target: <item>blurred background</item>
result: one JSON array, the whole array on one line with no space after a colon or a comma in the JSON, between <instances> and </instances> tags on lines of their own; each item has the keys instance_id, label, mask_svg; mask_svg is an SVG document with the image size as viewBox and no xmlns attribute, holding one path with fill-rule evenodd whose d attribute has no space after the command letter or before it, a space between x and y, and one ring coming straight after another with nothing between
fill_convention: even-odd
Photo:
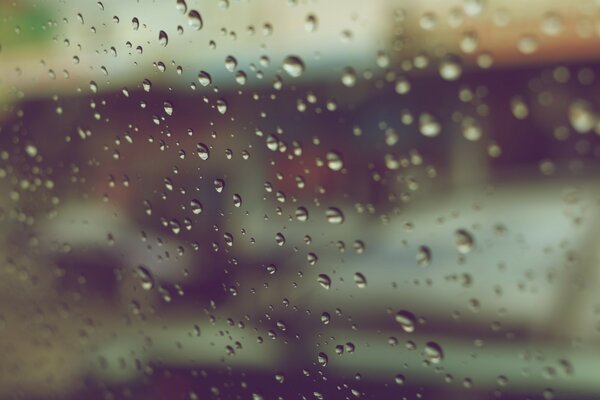
<instances>
[{"instance_id":1,"label":"blurred background","mask_svg":"<svg viewBox=\"0 0 600 400\"><path fill-rule=\"evenodd\" d=\"M600 81L600 3L596 0L420 0L134 0L0 0L0 399L596 399L600 394L600 250Z\"/></svg>"}]
</instances>

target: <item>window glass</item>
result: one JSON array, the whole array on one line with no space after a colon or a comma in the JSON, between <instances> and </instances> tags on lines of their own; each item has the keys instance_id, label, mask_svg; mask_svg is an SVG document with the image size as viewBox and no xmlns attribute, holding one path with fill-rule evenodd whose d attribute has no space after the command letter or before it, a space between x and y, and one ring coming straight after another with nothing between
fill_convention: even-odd
<instances>
[{"instance_id":1,"label":"window glass","mask_svg":"<svg viewBox=\"0 0 600 400\"><path fill-rule=\"evenodd\" d=\"M0 399L592 399L600 396L600 290L598 241L600 236L600 80L600 5L599 1L411 0L0 0Z\"/></svg>"}]
</instances>

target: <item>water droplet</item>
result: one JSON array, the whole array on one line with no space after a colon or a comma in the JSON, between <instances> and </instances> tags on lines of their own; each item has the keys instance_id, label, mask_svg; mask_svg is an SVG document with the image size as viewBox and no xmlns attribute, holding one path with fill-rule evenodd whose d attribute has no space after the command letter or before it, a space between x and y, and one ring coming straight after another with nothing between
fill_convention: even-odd
<instances>
[{"instance_id":1,"label":"water droplet","mask_svg":"<svg viewBox=\"0 0 600 400\"><path fill-rule=\"evenodd\" d=\"M322 352L321 351L318 355L317 361L320 366L324 367L327 365L328 361L328 357L326 353Z\"/></svg>"},{"instance_id":2,"label":"water droplet","mask_svg":"<svg viewBox=\"0 0 600 400\"><path fill-rule=\"evenodd\" d=\"M166 32L162 30L160 30L159 35L159 42L163 47L167 46L168 42L168 36Z\"/></svg>"},{"instance_id":3,"label":"water droplet","mask_svg":"<svg viewBox=\"0 0 600 400\"><path fill-rule=\"evenodd\" d=\"M431 262L432 258L431 249L427 246L420 246L418 250L416 258L417 262L420 266L429 266Z\"/></svg>"},{"instance_id":4,"label":"water droplet","mask_svg":"<svg viewBox=\"0 0 600 400\"><path fill-rule=\"evenodd\" d=\"M439 67L439 73L442 78L448 81L454 81L460 78L462 74L462 67L460 59L454 55L446 55L441 61Z\"/></svg>"},{"instance_id":5,"label":"water droplet","mask_svg":"<svg viewBox=\"0 0 600 400\"><path fill-rule=\"evenodd\" d=\"M176 3L176 8L181 14L185 14L187 11L187 5L185 0L177 0Z\"/></svg>"},{"instance_id":6,"label":"water droplet","mask_svg":"<svg viewBox=\"0 0 600 400\"><path fill-rule=\"evenodd\" d=\"M294 78L300 77L303 73L305 69L304 63L300 57L294 56L289 56L284 59L283 64L283 68L286 73L290 76Z\"/></svg>"},{"instance_id":7,"label":"water droplet","mask_svg":"<svg viewBox=\"0 0 600 400\"><path fill-rule=\"evenodd\" d=\"M193 214L198 215L202 213L203 211L203 207L202 203L198 200L196 199L192 199L190 202L190 206Z\"/></svg>"},{"instance_id":8,"label":"water droplet","mask_svg":"<svg viewBox=\"0 0 600 400\"><path fill-rule=\"evenodd\" d=\"M366 278L362 273L358 272L354 275L355 284L356 284L358 288L364 288L367 286L367 282Z\"/></svg>"},{"instance_id":9,"label":"water droplet","mask_svg":"<svg viewBox=\"0 0 600 400\"><path fill-rule=\"evenodd\" d=\"M309 265L313 266L317 263L318 259L317 255L316 254L311 252L307 254L307 260L309 264Z\"/></svg>"},{"instance_id":10,"label":"water droplet","mask_svg":"<svg viewBox=\"0 0 600 400\"><path fill-rule=\"evenodd\" d=\"M324 311L321 315L320 319L323 324L326 325L330 323L331 318L329 313L325 312Z\"/></svg>"},{"instance_id":11,"label":"water droplet","mask_svg":"<svg viewBox=\"0 0 600 400\"><path fill-rule=\"evenodd\" d=\"M225 114L227 111L228 106L226 101L225 100L221 98L216 101L216 105L217 109L220 114Z\"/></svg>"},{"instance_id":12,"label":"water droplet","mask_svg":"<svg viewBox=\"0 0 600 400\"><path fill-rule=\"evenodd\" d=\"M338 152L334 151L330 151L326 153L327 166L333 171L340 171L343 167L344 165L342 157Z\"/></svg>"},{"instance_id":13,"label":"water droplet","mask_svg":"<svg viewBox=\"0 0 600 400\"><path fill-rule=\"evenodd\" d=\"M197 153L199 157L201 160L205 161L209 159L210 153L209 149L207 145L203 143L197 143L196 147Z\"/></svg>"},{"instance_id":14,"label":"water droplet","mask_svg":"<svg viewBox=\"0 0 600 400\"><path fill-rule=\"evenodd\" d=\"M151 89L152 84L150 80L148 79L144 79L142 83L142 84L144 91L149 92Z\"/></svg>"},{"instance_id":15,"label":"water droplet","mask_svg":"<svg viewBox=\"0 0 600 400\"><path fill-rule=\"evenodd\" d=\"M342 211L337 208L333 207L329 207L326 211L326 217L328 222L334 224L340 224L344 222L344 216L342 212Z\"/></svg>"},{"instance_id":16,"label":"water droplet","mask_svg":"<svg viewBox=\"0 0 600 400\"><path fill-rule=\"evenodd\" d=\"M570 104L568 111L569 122L575 131L579 133L587 133L593 130L596 126L599 117L595 113L592 104L584 100L577 100Z\"/></svg>"},{"instance_id":17,"label":"water droplet","mask_svg":"<svg viewBox=\"0 0 600 400\"><path fill-rule=\"evenodd\" d=\"M133 30L137 30L136 31L139 29L139 19L136 17L135 16L132 20L132 24Z\"/></svg>"},{"instance_id":18,"label":"water droplet","mask_svg":"<svg viewBox=\"0 0 600 400\"><path fill-rule=\"evenodd\" d=\"M400 374L399 374L395 376L395 383L399 385L403 385L404 384L406 380L404 375Z\"/></svg>"},{"instance_id":19,"label":"water droplet","mask_svg":"<svg viewBox=\"0 0 600 400\"><path fill-rule=\"evenodd\" d=\"M541 30L545 34L549 36L557 36L563 31L564 27L564 21L561 15L555 12L550 11L544 14L542 18Z\"/></svg>"},{"instance_id":20,"label":"water droplet","mask_svg":"<svg viewBox=\"0 0 600 400\"><path fill-rule=\"evenodd\" d=\"M222 193L224 189L225 185L225 181L222 179L215 179L213 182L214 187L217 193Z\"/></svg>"},{"instance_id":21,"label":"water droplet","mask_svg":"<svg viewBox=\"0 0 600 400\"><path fill-rule=\"evenodd\" d=\"M401 327L405 332L410 333L414 332L415 328L416 318L414 314L406 310L401 310L396 313L395 320Z\"/></svg>"},{"instance_id":22,"label":"water droplet","mask_svg":"<svg viewBox=\"0 0 600 400\"><path fill-rule=\"evenodd\" d=\"M286 241L285 237L282 233L278 232L275 236L275 241L278 246L282 246L284 245Z\"/></svg>"},{"instance_id":23,"label":"water droplet","mask_svg":"<svg viewBox=\"0 0 600 400\"><path fill-rule=\"evenodd\" d=\"M318 25L318 21L317 17L313 14L310 14L306 16L304 27L307 32L313 32L317 29Z\"/></svg>"},{"instance_id":24,"label":"water droplet","mask_svg":"<svg viewBox=\"0 0 600 400\"><path fill-rule=\"evenodd\" d=\"M419 24L422 29L425 30L432 30L436 27L437 23L437 18L435 14L431 12L427 12L423 14L419 20Z\"/></svg>"},{"instance_id":25,"label":"water droplet","mask_svg":"<svg viewBox=\"0 0 600 400\"><path fill-rule=\"evenodd\" d=\"M163 106L165 113L169 116L171 116L173 113L173 106L171 102L167 101L166 100L163 104Z\"/></svg>"},{"instance_id":26,"label":"water droplet","mask_svg":"<svg viewBox=\"0 0 600 400\"><path fill-rule=\"evenodd\" d=\"M430 341L426 343L425 348L425 356L431 363L436 364L440 363L444 357L443 351L440 345L435 342Z\"/></svg>"},{"instance_id":27,"label":"water droplet","mask_svg":"<svg viewBox=\"0 0 600 400\"><path fill-rule=\"evenodd\" d=\"M324 288L326 289L330 289L331 285L331 279L328 275L324 274L319 274L317 278L317 282Z\"/></svg>"},{"instance_id":28,"label":"water droplet","mask_svg":"<svg viewBox=\"0 0 600 400\"><path fill-rule=\"evenodd\" d=\"M25 146L25 151L27 154L29 156L33 158L37 157L38 151L37 147L31 144L29 144Z\"/></svg>"},{"instance_id":29,"label":"water droplet","mask_svg":"<svg viewBox=\"0 0 600 400\"><path fill-rule=\"evenodd\" d=\"M532 54L537 51L538 47L538 41L536 37L532 35L524 35L518 40L517 45L518 50L523 54L527 55Z\"/></svg>"},{"instance_id":30,"label":"water droplet","mask_svg":"<svg viewBox=\"0 0 600 400\"><path fill-rule=\"evenodd\" d=\"M233 204L234 206L239 208L242 204L242 199L241 195L240 195L236 193L236 194L233 195Z\"/></svg>"},{"instance_id":31,"label":"water droplet","mask_svg":"<svg viewBox=\"0 0 600 400\"><path fill-rule=\"evenodd\" d=\"M236 58L230 55L231 56L227 56L225 60L225 66L228 71L233 72L234 72L237 67L238 63Z\"/></svg>"},{"instance_id":32,"label":"water droplet","mask_svg":"<svg viewBox=\"0 0 600 400\"><path fill-rule=\"evenodd\" d=\"M205 87L211 84L212 83L212 79L210 74L208 72L204 71L200 71L200 72L198 75L198 80L201 85Z\"/></svg>"},{"instance_id":33,"label":"water droplet","mask_svg":"<svg viewBox=\"0 0 600 400\"><path fill-rule=\"evenodd\" d=\"M151 273L147 268L143 266L140 266L136 269L137 275L140 280L141 287L145 290L151 290L154 286L154 279Z\"/></svg>"},{"instance_id":34,"label":"water droplet","mask_svg":"<svg viewBox=\"0 0 600 400\"><path fill-rule=\"evenodd\" d=\"M241 85L245 85L247 80L247 76L245 72L243 71L237 71L235 75L235 79L237 83Z\"/></svg>"},{"instance_id":35,"label":"water droplet","mask_svg":"<svg viewBox=\"0 0 600 400\"><path fill-rule=\"evenodd\" d=\"M356 73L354 69L350 67L346 67L343 71L342 73L341 80L344 86L348 87L352 87L355 86L357 78Z\"/></svg>"},{"instance_id":36,"label":"water droplet","mask_svg":"<svg viewBox=\"0 0 600 400\"><path fill-rule=\"evenodd\" d=\"M203 21L199 12L195 10L191 10L188 14L188 24L191 28L195 30L199 30L202 29L203 25Z\"/></svg>"},{"instance_id":37,"label":"water droplet","mask_svg":"<svg viewBox=\"0 0 600 400\"><path fill-rule=\"evenodd\" d=\"M460 253L465 254L469 253L473 249L474 245L474 239L472 235L467 231L463 229L460 229L455 232L455 241L457 249Z\"/></svg>"},{"instance_id":38,"label":"water droplet","mask_svg":"<svg viewBox=\"0 0 600 400\"><path fill-rule=\"evenodd\" d=\"M309 216L308 211L305 207L298 207L295 212L296 219L299 221L303 221L301 222L307 221Z\"/></svg>"},{"instance_id":39,"label":"water droplet","mask_svg":"<svg viewBox=\"0 0 600 400\"><path fill-rule=\"evenodd\" d=\"M421 134L427 137L435 137L439 135L441 131L441 125L438 121L436 117L431 114L427 113L422 113L419 117L419 130Z\"/></svg>"}]
</instances>

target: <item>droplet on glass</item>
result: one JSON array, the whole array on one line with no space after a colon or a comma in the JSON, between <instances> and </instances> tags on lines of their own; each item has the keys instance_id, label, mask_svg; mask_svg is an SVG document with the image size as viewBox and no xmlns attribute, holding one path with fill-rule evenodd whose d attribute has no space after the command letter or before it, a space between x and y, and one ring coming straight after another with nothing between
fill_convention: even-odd
<instances>
[{"instance_id":1,"label":"droplet on glass","mask_svg":"<svg viewBox=\"0 0 600 400\"><path fill-rule=\"evenodd\" d=\"M352 87L355 86L357 78L356 73L354 69L350 67L346 67L343 71L342 73L341 80L344 86L348 87Z\"/></svg>"},{"instance_id":2,"label":"droplet on glass","mask_svg":"<svg viewBox=\"0 0 600 400\"><path fill-rule=\"evenodd\" d=\"M335 207L329 207L326 211L326 218L329 223L334 224L339 224L343 223L345 219L343 214L342 211Z\"/></svg>"},{"instance_id":3,"label":"droplet on glass","mask_svg":"<svg viewBox=\"0 0 600 400\"><path fill-rule=\"evenodd\" d=\"M298 207L295 212L296 219L299 221L303 222L308 220L308 215L309 217L308 210L304 207Z\"/></svg>"},{"instance_id":4,"label":"droplet on glass","mask_svg":"<svg viewBox=\"0 0 600 400\"><path fill-rule=\"evenodd\" d=\"M331 285L331 279L328 275L324 274L319 274L317 278L317 282L324 288L326 289L330 289Z\"/></svg>"},{"instance_id":5,"label":"droplet on glass","mask_svg":"<svg viewBox=\"0 0 600 400\"><path fill-rule=\"evenodd\" d=\"M194 10L191 10L188 14L188 24L191 28L195 30L199 30L202 29L203 25L203 21L201 16L198 11Z\"/></svg>"},{"instance_id":6,"label":"droplet on glass","mask_svg":"<svg viewBox=\"0 0 600 400\"><path fill-rule=\"evenodd\" d=\"M365 288L367 285L367 280L365 276L362 273L358 272L354 275L355 284L356 284L358 288Z\"/></svg>"},{"instance_id":7,"label":"droplet on glass","mask_svg":"<svg viewBox=\"0 0 600 400\"><path fill-rule=\"evenodd\" d=\"M430 248L427 246L420 246L417 253L416 260L419 265L425 267L425 266L429 266L431 263L432 258L432 254Z\"/></svg>"},{"instance_id":8,"label":"droplet on glass","mask_svg":"<svg viewBox=\"0 0 600 400\"><path fill-rule=\"evenodd\" d=\"M154 286L154 278L150 271L145 267L143 266L139 266L136 270L138 278L139 278L142 289L147 290L151 290Z\"/></svg>"},{"instance_id":9,"label":"droplet on glass","mask_svg":"<svg viewBox=\"0 0 600 400\"><path fill-rule=\"evenodd\" d=\"M212 83L212 79L210 74L208 72L204 71L200 71L198 75L198 79L199 83L203 86L207 86L211 84Z\"/></svg>"},{"instance_id":10,"label":"droplet on glass","mask_svg":"<svg viewBox=\"0 0 600 400\"><path fill-rule=\"evenodd\" d=\"M445 80L450 81L454 81L460 78L462 74L462 66L460 60L457 56L449 54L445 56L441 61L439 67L439 73L441 77Z\"/></svg>"},{"instance_id":11,"label":"droplet on glass","mask_svg":"<svg viewBox=\"0 0 600 400\"><path fill-rule=\"evenodd\" d=\"M343 167L344 165L343 160L341 156L338 152L334 151L330 151L326 153L327 166L333 171L340 171Z\"/></svg>"},{"instance_id":12,"label":"droplet on glass","mask_svg":"<svg viewBox=\"0 0 600 400\"><path fill-rule=\"evenodd\" d=\"M441 362L444 358L444 354L442 349L440 345L435 342L431 341L427 342L424 349L426 358L433 364L437 364Z\"/></svg>"},{"instance_id":13,"label":"droplet on glass","mask_svg":"<svg viewBox=\"0 0 600 400\"><path fill-rule=\"evenodd\" d=\"M218 99L216 102L216 106L219 113L221 114L225 114L227 111L227 106L228 108L227 102L223 99Z\"/></svg>"},{"instance_id":14,"label":"droplet on glass","mask_svg":"<svg viewBox=\"0 0 600 400\"><path fill-rule=\"evenodd\" d=\"M316 16L314 14L310 14L306 16L304 27L307 32L313 32L317 29L318 25L318 21Z\"/></svg>"},{"instance_id":15,"label":"droplet on glass","mask_svg":"<svg viewBox=\"0 0 600 400\"><path fill-rule=\"evenodd\" d=\"M424 136L429 137L435 137L439 135L441 131L441 125L437 119L432 114L426 113L422 113L419 117L419 130Z\"/></svg>"},{"instance_id":16,"label":"droplet on glass","mask_svg":"<svg viewBox=\"0 0 600 400\"><path fill-rule=\"evenodd\" d=\"M395 317L395 321L400 325L404 332L411 333L415 331L415 326L416 318L414 314L406 310L401 310L396 313Z\"/></svg>"},{"instance_id":17,"label":"droplet on glass","mask_svg":"<svg viewBox=\"0 0 600 400\"><path fill-rule=\"evenodd\" d=\"M283 64L283 68L286 73L290 76L294 78L300 77L304 73L305 67L304 63L300 57L294 56L289 56L284 59Z\"/></svg>"},{"instance_id":18,"label":"droplet on glass","mask_svg":"<svg viewBox=\"0 0 600 400\"><path fill-rule=\"evenodd\" d=\"M465 254L471 252L474 246L474 239L472 235L467 231L463 229L458 229L455 233L455 242L457 249L460 253Z\"/></svg>"},{"instance_id":19,"label":"droplet on glass","mask_svg":"<svg viewBox=\"0 0 600 400\"><path fill-rule=\"evenodd\" d=\"M166 32L162 30L160 30L159 35L159 42L163 47L167 46L168 42L168 36Z\"/></svg>"},{"instance_id":20,"label":"droplet on glass","mask_svg":"<svg viewBox=\"0 0 600 400\"><path fill-rule=\"evenodd\" d=\"M208 160L210 153L209 149L207 145L203 143L197 143L196 147L197 153L200 159L204 161Z\"/></svg>"}]
</instances>

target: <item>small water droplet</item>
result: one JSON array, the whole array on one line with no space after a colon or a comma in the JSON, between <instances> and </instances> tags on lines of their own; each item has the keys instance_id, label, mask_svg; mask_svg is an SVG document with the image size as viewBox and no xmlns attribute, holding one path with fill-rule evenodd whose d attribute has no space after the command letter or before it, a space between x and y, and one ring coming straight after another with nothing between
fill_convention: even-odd
<instances>
[{"instance_id":1,"label":"small water droplet","mask_svg":"<svg viewBox=\"0 0 600 400\"><path fill-rule=\"evenodd\" d=\"M138 277L140 280L141 287L145 290L151 290L154 286L154 279L151 273L147 268L143 266L139 266L136 270Z\"/></svg>"},{"instance_id":2,"label":"small water droplet","mask_svg":"<svg viewBox=\"0 0 600 400\"><path fill-rule=\"evenodd\" d=\"M354 275L355 284L356 284L358 288L364 288L367 286L367 282L366 278L362 273L358 272Z\"/></svg>"},{"instance_id":3,"label":"small water droplet","mask_svg":"<svg viewBox=\"0 0 600 400\"><path fill-rule=\"evenodd\" d=\"M226 101L225 100L221 98L216 101L216 105L217 109L220 114L225 114L227 111L228 106Z\"/></svg>"},{"instance_id":4,"label":"small water droplet","mask_svg":"<svg viewBox=\"0 0 600 400\"><path fill-rule=\"evenodd\" d=\"M222 193L224 189L225 185L225 181L221 179L215 179L213 182L214 187L217 193Z\"/></svg>"},{"instance_id":5,"label":"small water droplet","mask_svg":"<svg viewBox=\"0 0 600 400\"><path fill-rule=\"evenodd\" d=\"M421 134L427 137L435 137L439 135L441 131L441 125L437 119L432 114L426 113L422 113L419 117L419 130Z\"/></svg>"},{"instance_id":6,"label":"small water droplet","mask_svg":"<svg viewBox=\"0 0 600 400\"><path fill-rule=\"evenodd\" d=\"M307 32L314 32L318 27L318 20L315 14L310 14L306 16L304 27Z\"/></svg>"},{"instance_id":7,"label":"small water droplet","mask_svg":"<svg viewBox=\"0 0 600 400\"><path fill-rule=\"evenodd\" d=\"M165 113L169 116L171 116L173 113L173 106L171 102L167 101L166 100L163 104L163 106Z\"/></svg>"},{"instance_id":8,"label":"small water droplet","mask_svg":"<svg viewBox=\"0 0 600 400\"><path fill-rule=\"evenodd\" d=\"M430 248L427 246L420 246L416 257L417 263L421 266L429 266L431 262L432 258L432 254Z\"/></svg>"},{"instance_id":9,"label":"small water droplet","mask_svg":"<svg viewBox=\"0 0 600 400\"><path fill-rule=\"evenodd\" d=\"M197 143L196 147L197 153L199 157L201 160L205 161L209 159L210 153L209 149L207 145L203 143Z\"/></svg>"},{"instance_id":10,"label":"small water droplet","mask_svg":"<svg viewBox=\"0 0 600 400\"><path fill-rule=\"evenodd\" d=\"M168 45L168 36L166 32L162 30L160 30L159 35L159 43L164 47Z\"/></svg>"},{"instance_id":11,"label":"small water droplet","mask_svg":"<svg viewBox=\"0 0 600 400\"><path fill-rule=\"evenodd\" d=\"M346 67L343 71L342 73L341 80L344 86L348 87L352 87L355 86L357 78L356 72L353 68L349 67Z\"/></svg>"},{"instance_id":12,"label":"small water droplet","mask_svg":"<svg viewBox=\"0 0 600 400\"><path fill-rule=\"evenodd\" d=\"M285 237L282 233L278 232L275 236L275 241L278 246L282 246L284 245L286 241Z\"/></svg>"},{"instance_id":13,"label":"small water droplet","mask_svg":"<svg viewBox=\"0 0 600 400\"><path fill-rule=\"evenodd\" d=\"M460 229L455 232L455 241L457 249L460 253L465 254L471 252L474 246L474 239L472 235L467 231L463 229Z\"/></svg>"},{"instance_id":14,"label":"small water droplet","mask_svg":"<svg viewBox=\"0 0 600 400\"><path fill-rule=\"evenodd\" d=\"M324 367L327 365L328 361L328 357L326 353L322 352L321 351L318 355L317 361L320 366Z\"/></svg>"}]
</instances>

